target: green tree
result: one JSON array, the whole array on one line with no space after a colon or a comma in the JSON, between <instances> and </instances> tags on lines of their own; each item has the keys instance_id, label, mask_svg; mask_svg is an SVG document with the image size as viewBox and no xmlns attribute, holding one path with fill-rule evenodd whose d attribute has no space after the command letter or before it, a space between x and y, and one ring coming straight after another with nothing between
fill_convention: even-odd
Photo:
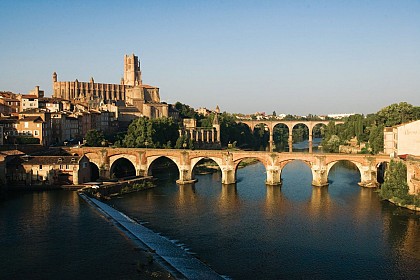
<instances>
[{"instance_id":1,"label":"green tree","mask_svg":"<svg viewBox=\"0 0 420 280\"><path fill-rule=\"evenodd\" d=\"M92 129L87 132L85 136L85 145L87 146L94 147L98 147L102 146L102 142L105 141L105 138L102 131L99 131L95 129Z\"/></svg>"},{"instance_id":2,"label":"green tree","mask_svg":"<svg viewBox=\"0 0 420 280\"><path fill-rule=\"evenodd\" d=\"M188 134L187 135L183 135L177 139L176 143L175 144L175 148L178 149L193 149L194 147L194 145L192 139L191 140Z\"/></svg>"},{"instance_id":3,"label":"green tree","mask_svg":"<svg viewBox=\"0 0 420 280\"><path fill-rule=\"evenodd\" d=\"M331 135L331 136L323 145L324 150L328 152L332 152L336 153L339 151L340 139L337 135Z\"/></svg>"},{"instance_id":4,"label":"green tree","mask_svg":"<svg viewBox=\"0 0 420 280\"><path fill-rule=\"evenodd\" d=\"M369 141L369 146L371 147L373 155L378 153L383 152L384 146L384 135L383 131L384 129L383 125L378 125L380 126L374 126L370 128Z\"/></svg>"},{"instance_id":5,"label":"green tree","mask_svg":"<svg viewBox=\"0 0 420 280\"><path fill-rule=\"evenodd\" d=\"M175 104L175 108L179 111L179 114L182 119L185 118L192 118L197 119L198 115L193 108L188 105L184 104L180 102L176 102Z\"/></svg>"},{"instance_id":6,"label":"green tree","mask_svg":"<svg viewBox=\"0 0 420 280\"><path fill-rule=\"evenodd\" d=\"M158 148L171 148L175 144L177 140L179 135L178 130L178 126L174 122L172 118L166 118L150 119L143 117L134 120L129 126L127 132L126 136L122 142L122 147L134 147L141 148L145 147Z\"/></svg>"},{"instance_id":7,"label":"green tree","mask_svg":"<svg viewBox=\"0 0 420 280\"><path fill-rule=\"evenodd\" d=\"M377 115L378 124L382 124L388 127L416 120L418 112L419 112L417 108L412 105L405 102L401 102L399 103L392 104L380 110Z\"/></svg>"},{"instance_id":8,"label":"green tree","mask_svg":"<svg viewBox=\"0 0 420 280\"><path fill-rule=\"evenodd\" d=\"M406 166L402 161L398 161L392 160L390 163L388 168L385 174L384 182L381 187L379 194L384 199L392 199L396 200L401 203L405 204L409 201L410 197L408 193L409 188L407 182L407 170Z\"/></svg>"}]
</instances>

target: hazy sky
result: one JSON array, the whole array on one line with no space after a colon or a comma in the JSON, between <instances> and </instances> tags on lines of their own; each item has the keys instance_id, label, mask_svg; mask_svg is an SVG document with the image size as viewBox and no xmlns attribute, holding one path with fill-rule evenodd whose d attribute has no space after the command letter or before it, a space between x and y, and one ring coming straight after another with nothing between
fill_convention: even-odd
<instances>
[{"instance_id":1,"label":"hazy sky","mask_svg":"<svg viewBox=\"0 0 420 280\"><path fill-rule=\"evenodd\" d=\"M215 108L217 104L222 111L241 113L272 112L293 114L372 113L390 104L405 101L420 107L420 0L372 1L250 1L218 0L164 1L48 1L0 0L0 90L9 90L18 93L27 93L38 84L50 96L52 92L52 72L57 71L59 81L89 81L91 76L98 82L119 84L123 73L123 54L136 53L141 61L143 82L160 88L161 100L169 103L182 102L195 107Z\"/></svg>"}]
</instances>

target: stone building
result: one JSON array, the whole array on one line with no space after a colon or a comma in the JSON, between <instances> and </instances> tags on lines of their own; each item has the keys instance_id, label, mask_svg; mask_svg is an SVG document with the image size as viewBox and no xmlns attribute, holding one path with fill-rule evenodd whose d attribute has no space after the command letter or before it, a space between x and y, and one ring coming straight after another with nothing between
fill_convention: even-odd
<instances>
[{"instance_id":1,"label":"stone building","mask_svg":"<svg viewBox=\"0 0 420 280\"><path fill-rule=\"evenodd\" d=\"M90 181L90 168L89 159L85 156L22 156L21 164L24 174L18 175L17 177L25 181L26 185L57 185L78 184Z\"/></svg>"},{"instance_id":2,"label":"stone building","mask_svg":"<svg viewBox=\"0 0 420 280\"><path fill-rule=\"evenodd\" d=\"M80 82L76 79L75 81L58 81L58 77L55 71L52 76L53 82L53 97L64 99L87 104L93 100L100 101L95 103L101 106L102 104L113 103L124 100L125 106L135 108L137 112L136 116L145 116L151 118L164 117L168 117L168 105L160 102L159 88L142 83L140 64L138 57L133 54L124 56L124 76L121 80L121 84L114 84L96 83L92 77L89 82Z\"/></svg>"},{"instance_id":3,"label":"stone building","mask_svg":"<svg viewBox=\"0 0 420 280\"><path fill-rule=\"evenodd\" d=\"M197 127L196 120L194 119L183 119L183 128L179 132L180 137L184 136L192 140L195 148L204 149L220 149L221 145L220 136L220 125L218 119L218 115L216 114L213 120L212 127Z\"/></svg>"},{"instance_id":4,"label":"stone building","mask_svg":"<svg viewBox=\"0 0 420 280\"><path fill-rule=\"evenodd\" d=\"M20 100L17 99L17 95L10 92L0 92L0 113L4 115L11 115L11 114L15 115L19 112L20 108Z\"/></svg>"}]
</instances>

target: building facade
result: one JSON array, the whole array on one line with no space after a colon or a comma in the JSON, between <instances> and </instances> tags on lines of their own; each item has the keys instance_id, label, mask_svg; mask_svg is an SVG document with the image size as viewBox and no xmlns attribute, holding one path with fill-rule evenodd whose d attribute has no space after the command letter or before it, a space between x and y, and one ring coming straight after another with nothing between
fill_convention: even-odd
<instances>
[{"instance_id":1,"label":"building facade","mask_svg":"<svg viewBox=\"0 0 420 280\"><path fill-rule=\"evenodd\" d=\"M392 127L386 127L384 130L384 152L392 156L405 155L410 154L408 155L420 156L420 120Z\"/></svg>"},{"instance_id":2,"label":"building facade","mask_svg":"<svg viewBox=\"0 0 420 280\"><path fill-rule=\"evenodd\" d=\"M95 100L99 107L103 104L114 103L120 101L124 101L125 105L136 108L141 116L145 116L150 118L161 117L168 117L168 105L160 102L159 88L142 83L140 64L138 57L133 54L124 56L124 76L121 80L121 84L114 84L96 83L92 77L89 82L80 82L76 79L75 81L58 81L58 77L55 71L52 76L53 82L53 97L69 100L86 104Z\"/></svg>"}]
</instances>

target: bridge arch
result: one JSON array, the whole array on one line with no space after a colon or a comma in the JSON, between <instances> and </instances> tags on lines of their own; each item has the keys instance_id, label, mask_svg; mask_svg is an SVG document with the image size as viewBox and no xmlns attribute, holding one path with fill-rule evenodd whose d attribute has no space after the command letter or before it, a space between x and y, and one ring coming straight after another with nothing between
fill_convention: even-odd
<instances>
[{"instance_id":1,"label":"bridge arch","mask_svg":"<svg viewBox=\"0 0 420 280\"><path fill-rule=\"evenodd\" d=\"M194 180L195 180L195 174L196 168L200 162L206 161L210 161L214 162L217 166L219 170L222 170L222 160L221 158L213 157L197 157L191 159L191 179Z\"/></svg>"},{"instance_id":2,"label":"bridge arch","mask_svg":"<svg viewBox=\"0 0 420 280\"><path fill-rule=\"evenodd\" d=\"M97 180L98 178L99 180L100 175L100 171L99 167L96 163L92 162L89 162L90 168L90 181L94 181L93 182Z\"/></svg>"},{"instance_id":3,"label":"bridge arch","mask_svg":"<svg viewBox=\"0 0 420 280\"><path fill-rule=\"evenodd\" d=\"M101 160L97 153L85 153L84 155L88 158L90 162L94 163L98 168L101 168Z\"/></svg>"},{"instance_id":4,"label":"bridge arch","mask_svg":"<svg viewBox=\"0 0 420 280\"><path fill-rule=\"evenodd\" d=\"M193 170L200 161L208 159L214 161L221 170L222 166L222 159L217 157L209 157L201 156L203 157L199 157L193 158L191 160L191 170Z\"/></svg>"},{"instance_id":5,"label":"bridge arch","mask_svg":"<svg viewBox=\"0 0 420 280\"><path fill-rule=\"evenodd\" d=\"M111 178L115 177L116 178L121 178L135 176L136 174L136 169L134 164L128 159L124 157L118 157L118 158L114 160L110 166L110 170Z\"/></svg>"},{"instance_id":6,"label":"bridge arch","mask_svg":"<svg viewBox=\"0 0 420 280\"><path fill-rule=\"evenodd\" d=\"M101 170L105 170L105 166L103 166L103 165L100 158L97 153L85 153L84 155L89 159L90 171L90 181L95 181L101 177L107 177L104 173L101 174Z\"/></svg>"},{"instance_id":7,"label":"bridge arch","mask_svg":"<svg viewBox=\"0 0 420 280\"><path fill-rule=\"evenodd\" d=\"M293 127L298 124L304 124L309 130L309 148L312 153L312 135L313 129L316 125L321 124L327 125L331 121L315 120L317 121L295 120L290 121L282 120L237 120L236 123L242 123L246 124L254 131L255 127L259 124L263 124L268 127L269 133L269 143L270 151L274 150L273 149L273 137L274 127L278 124L285 124L289 129L289 152L292 152L292 147ZM341 121L334 121L335 125L336 124L344 123Z\"/></svg>"},{"instance_id":8,"label":"bridge arch","mask_svg":"<svg viewBox=\"0 0 420 280\"><path fill-rule=\"evenodd\" d=\"M109 157L109 168L111 176L114 173L112 172L114 167L115 169L115 164L118 160L123 159L125 159L130 162L133 167L135 172L134 176L137 175L139 175L137 170L139 169L137 167L136 169L137 163L137 158L135 155L127 154L116 154ZM121 162L123 161L118 161Z\"/></svg>"},{"instance_id":9,"label":"bridge arch","mask_svg":"<svg viewBox=\"0 0 420 280\"><path fill-rule=\"evenodd\" d=\"M267 170L267 165L265 160L259 157L255 156L250 156L246 157L242 157L234 161L234 166L235 174L239 168L240 164L245 160L251 160L251 159L255 160L259 162L264 165L265 170Z\"/></svg>"},{"instance_id":10,"label":"bridge arch","mask_svg":"<svg viewBox=\"0 0 420 280\"><path fill-rule=\"evenodd\" d=\"M279 163L280 169L280 178L281 178L283 170L288 164L295 162L300 162L306 165L311 171L312 178L314 178L314 175L312 169L312 163L310 161L302 159L289 159L287 160L282 161Z\"/></svg>"},{"instance_id":11,"label":"bridge arch","mask_svg":"<svg viewBox=\"0 0 420 280\"><path fill-rule=\"evenodd\" d=\"M290 139L291 130L290 127L285 123L279 122L274 125L272 129L273 131L273 148L272 146L273 151L277 151L279 152L283 151L287 152L289 148L290 144L289 145Z\"/></svg>"},{"instance_id":12,"label":"bridge arch","mask_svg":"<svg viewBox=\"0 0 420 280\"><path fill-rule=\"evenodd\" d=\"M254 126L252 133L255 142L254 145L254 149L260 150L263 151L270 147L269 146L269 145L272 134L272 129L267 123L263 122L257 122Z\"/></svg>"},{"instance_id":13,"label":"bridge arch","mask_svg":"<svg viewBox=\"0 0 420 280\"><path fill-rule=\"evenodd\" d=\"M155 178L174 180L178 180L180 176L181 168L176 162L173 157L165 155L159 156L153 156L153 158L148 160L148 163L146 169L143 173L147 176L152 176Z\"/></svg>"},{"instance_id":14,"label":"bridge arch","mask_svg":"<svg viewBox=\"0 0 420 280\"><path fill-rule=\"evenodd\" d=\"M114 161L113 162L109 170L111 179L112 178L122 178L134 176L136 175L136 169L133 163L129 160L124 157L120 157Z\"/></svg>"},{"instance_id":15,"label":"bridge arch","mask_svg":"<svg viewBox=\"0 0 420 280\"><path fill-rule=\"evenodd\" d=\"M153 164L154 163L159 159L165 158L171 161L175 164L177 168L179 173L181 173L181 165L178 159L178 158L172 156L166 155L158 155L156 156L152 156L147 158L147 163L145 172L148 176L152 175L152 170L151 168Z\"/></svg>"},{"instance_id":16,"label":"bridge arch","mask_svg":"<svg viewBox=\"0 0 420 280\"><path fill-rule=\"evenodd\" d=\"M357 161L346 159L342 159L344 160L338 160L332 161L327 164L327 168L326 170L327 174L326 175L328 181L331 169L338 163L340 162L344 162L350 163L357 168L358 171L361 179L362 181L363 171L363 164Z\"/></svg>"}]
</instances>

